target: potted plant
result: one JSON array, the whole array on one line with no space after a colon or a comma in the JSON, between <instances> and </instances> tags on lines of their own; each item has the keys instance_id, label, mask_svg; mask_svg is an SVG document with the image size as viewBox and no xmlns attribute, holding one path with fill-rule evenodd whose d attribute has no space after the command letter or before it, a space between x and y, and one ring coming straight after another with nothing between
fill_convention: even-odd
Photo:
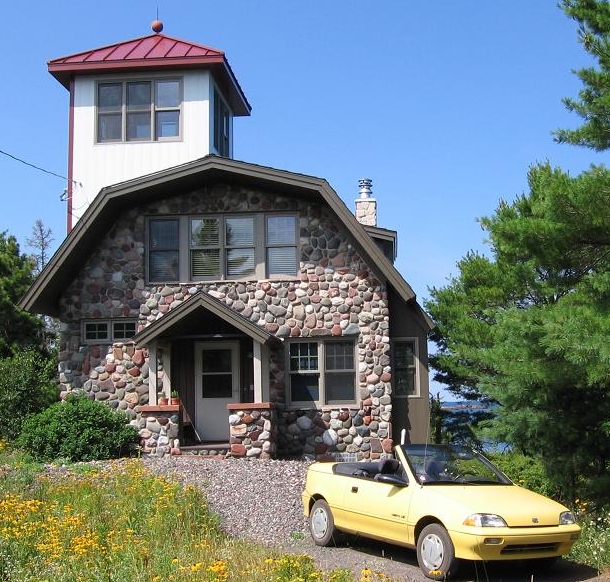
<instances>
[{"instance_id":1,"label":"potted plant","mask_svg":"<svg viewBox=\"0 0 610 582\"><path fill-rule=\"evenodd\" d=\"M159 393L157 399L158 405L167 405L169 402L169 400L165 393Z\"/></svg>"},{"instance_id":2,"label":"potted plant","mask_svg":"<svg viewBox=\"0 0 610 582\"><path fill-rule=\"evenodd\" d=\"M174 390L171 393L171 399L170 403L173 405L178 405L180 404L180 400L178 391Z\"/></svg>"}]
</instances>

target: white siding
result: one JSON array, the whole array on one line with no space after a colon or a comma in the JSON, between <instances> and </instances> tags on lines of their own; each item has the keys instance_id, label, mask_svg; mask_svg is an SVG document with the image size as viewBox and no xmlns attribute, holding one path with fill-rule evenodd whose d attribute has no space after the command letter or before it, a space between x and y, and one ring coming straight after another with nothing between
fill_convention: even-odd
<instances>
[{"instance_id":1,"label":"white siding","mask_svg":"<svg viewBox=\"0 0 610 582\"><path fill-rule=\"evenodd\" d=\"M176 71L170 76L183 78L183 103L181 117L181 139L176 141L131 142L125 143L95 143L96 119L95 96L96 82L139 78L132 75L94 77L90 76L77 78L75 82L73 154L73 179L78 183L73 190L73 226L102 187L114 184L197 159L214 151L211 142L211 98L213 87L208 71ZM150 79L155 77L148 75L140 78Z\"/></svg>"}]
</instances>

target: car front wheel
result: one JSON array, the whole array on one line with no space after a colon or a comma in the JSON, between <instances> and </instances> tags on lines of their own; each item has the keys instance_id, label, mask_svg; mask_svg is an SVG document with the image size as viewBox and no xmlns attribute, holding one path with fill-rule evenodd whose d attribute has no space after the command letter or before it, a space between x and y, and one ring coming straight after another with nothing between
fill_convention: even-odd
<instances>
[{"instance_id":1,"label":"car front wheel","mask_svg":"<svg viewBox=\"0 0 610 582\"><path fill-rule=\"evenodd\" d=\"M439 524L434 523L425 527L421 532L418 538L417 545L417 557L420 568L426 577L436 580L444 580L456 572L457 568L457 562L455 555L454 546L446 529Z\"/></svg>"},{"instance_id":2,"label":"car front wheel","mask_svg":"<svg viewBox=\"0 0 610 582\"><path fill-rule=\"evenodd\" d=\"M334 524L334 519L330 508L326 501L320 499L315 502L310 515L309 526L312 537L317 546L327 546L331 544L335 535L336 531Z\"/></svg>"}]
</instances>

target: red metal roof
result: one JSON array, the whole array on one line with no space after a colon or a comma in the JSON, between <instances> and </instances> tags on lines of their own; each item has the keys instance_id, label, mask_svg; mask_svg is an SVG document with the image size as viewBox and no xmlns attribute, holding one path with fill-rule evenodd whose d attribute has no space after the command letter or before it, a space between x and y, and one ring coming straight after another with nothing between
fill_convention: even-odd
<instances>
[{"instance_id":1,"label":"red metal roof","mask_svg":"<svg viewBox=\"0 0 610 582\"><path fill-rule=\"evenodd\" d=\"M210 69L221 89L228 97L235 115L249 115L251 108L231 69L223 51L160 34L153 34L146 36L54 59L48 62L48 71L69 90L71 79L77 75L126 72L168 68L180 69L191 68Z\"/></svg>"}]
</instances>

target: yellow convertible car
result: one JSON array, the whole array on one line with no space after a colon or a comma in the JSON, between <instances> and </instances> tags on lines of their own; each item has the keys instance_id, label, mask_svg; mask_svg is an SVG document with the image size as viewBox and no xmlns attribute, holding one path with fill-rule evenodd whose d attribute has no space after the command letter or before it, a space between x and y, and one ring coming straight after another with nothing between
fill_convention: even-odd
<instances>
[{"instance_id":1,"label":"yellow convertible car","mask_svg":"<svg viewBox=\"0 0 610 582\"><path fill-rule=\"evenodd\" d=\"M316 544L323 546L332 544L338 531L385 541L415 549L419 565L425 575L432 579L443 580L455 573L460 560L536 560L536 567L551 565L558 557L569 552L581 532L572 512L559 503L514 484L485 457L465 447L452 445L401 445L395 448L394 458L385 458L378 462L315 462L309 467L302 499L305 515L309 517L310 531Z\"/></svg>"}]
</instances>

